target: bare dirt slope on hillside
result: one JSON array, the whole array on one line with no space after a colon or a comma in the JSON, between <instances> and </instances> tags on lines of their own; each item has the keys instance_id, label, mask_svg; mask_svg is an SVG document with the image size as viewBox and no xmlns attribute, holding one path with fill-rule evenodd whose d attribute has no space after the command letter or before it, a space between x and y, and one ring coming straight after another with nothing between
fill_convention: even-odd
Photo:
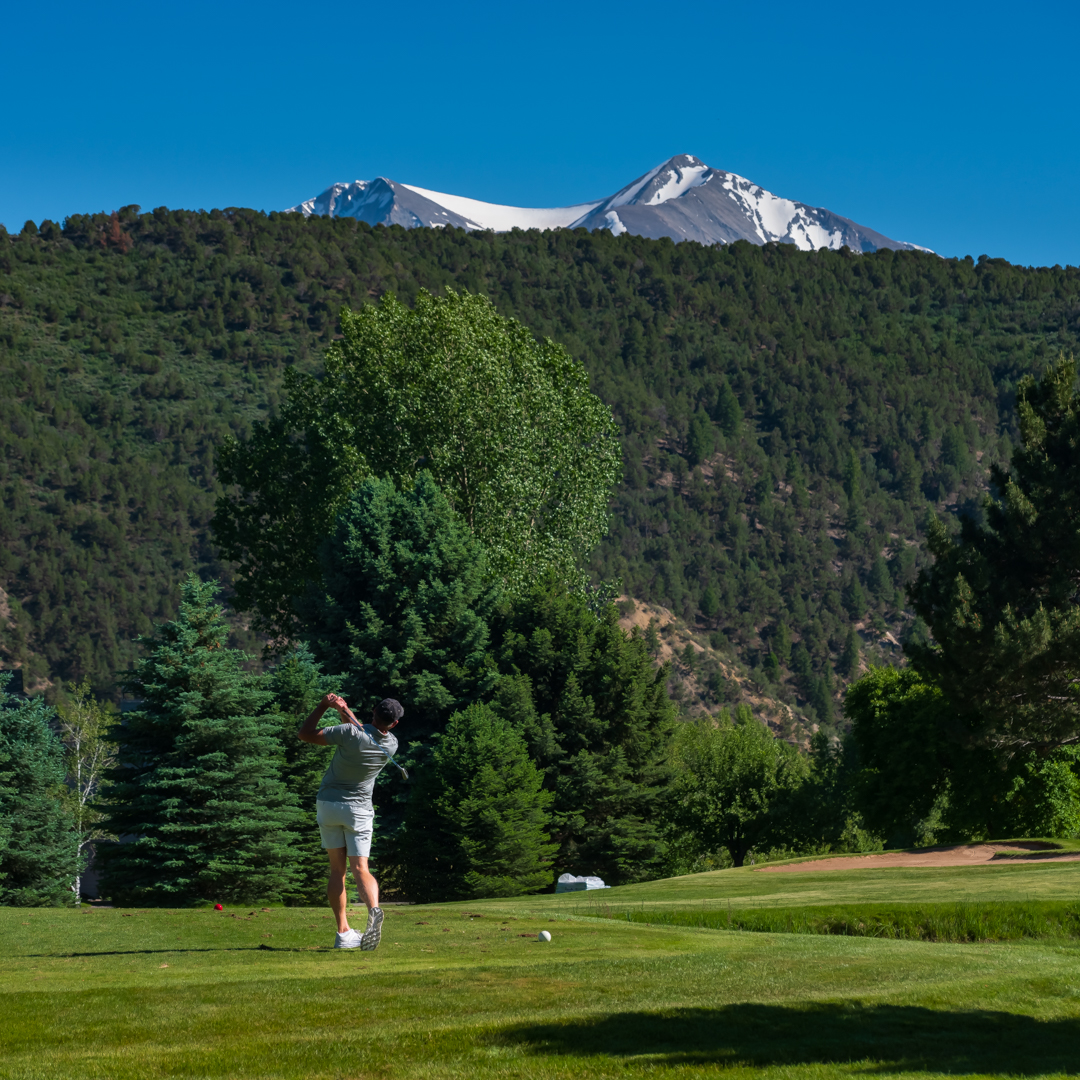
<instances>
[{"instance_id":1,"label":"bare dirt slope on hillside","mask_svg":"<svg viewBox=\"0 0 1080 1080\"><path fill-rule=\"evenodd\" d=\"M835 870L960 866L993 863L1001 865L1021 861L1080 861L1080 852L1060 852L1053 844L1036 841L1020 841L1013 843L981 843L934 847L916 851L892 851L819 859L796 863L760 867L754 872L813 872Z\"/></svg>"},{"instance_id":2,"label":"bare dirt slope on hillside","mask_svg":"<svg viewBox=\"0 0 1080 1080\"><path fill-rule=\"evenodd\" d=\"M670 664L672 675L668 691L687 715L717 714L724 703L731 705L743 703L777 735L805 748L809 746L810 736L817 728L791 705L770 697L759 690L732 650L718 650L711 647L708 631L689 627L669 609L624 595L618 598L621 611L620 624L626 632L645 635L651 622L658 635L659 648L655 655L657 662ZM719 693L710 686L712 673L718 671L724 689ZM696 659L692 665L686 664L685 653L688 646L693 649Z\"/></svg>"}]
</instances>

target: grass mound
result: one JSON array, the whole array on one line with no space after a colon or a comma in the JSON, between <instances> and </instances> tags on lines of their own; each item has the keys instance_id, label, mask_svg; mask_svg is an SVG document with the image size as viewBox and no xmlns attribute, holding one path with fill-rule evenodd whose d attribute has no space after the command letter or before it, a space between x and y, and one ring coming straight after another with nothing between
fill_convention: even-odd
<instances>
[{"instance_id":1,"label":"grass mound","mask_svg":"<svg viewBox=\"0 0 1080 1080\"><path fill-rule=\"evenodd\" d=\"M886 907L862 904L751 909L671 910L618 910L606 904L594 912L602 917L656 926L691 927L720 930L861 937L956 943L1017 941L1024 939L1057 939L1080 940L1080 902L1024 901L1020 902L901 904Z\"/></svg>"}]
</instances>

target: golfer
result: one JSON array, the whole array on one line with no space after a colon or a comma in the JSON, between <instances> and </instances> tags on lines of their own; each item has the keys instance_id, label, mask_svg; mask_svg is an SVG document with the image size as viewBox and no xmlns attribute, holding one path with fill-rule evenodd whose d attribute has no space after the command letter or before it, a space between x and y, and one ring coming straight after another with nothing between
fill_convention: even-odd
<instances>
[{"instance_id":1,"label":"golfer","mask_svg":"<svg viewBox=\"0 0 1080 1080\"><path fill-rule=\"evenodd\" d=\"M330 866L327 897L337 922L336 948L373 951L380 943L383 913L379 905L379 886L368 868L374 818L372 791L377 776L397 751L398 741L389 731L396 726L405 711L397 700L386 698L373 708L371 725L361 725L341 696L327 693L298 730L300 740L317 745L332 745L337 748L317 794L317 818L323 847L327 849ZM367 928L362 935L348 925L345 875L348 863L368 910ZM346 723L318 730L317 723L329 708L336 709Z\"/></svg>"}]
</instances>

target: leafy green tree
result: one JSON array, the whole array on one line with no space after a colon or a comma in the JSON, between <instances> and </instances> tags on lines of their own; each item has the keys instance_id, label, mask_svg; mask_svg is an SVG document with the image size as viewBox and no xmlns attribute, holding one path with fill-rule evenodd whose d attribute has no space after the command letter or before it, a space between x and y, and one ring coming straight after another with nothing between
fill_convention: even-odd
<instances>
[{"instance_id":1,"label":"leafy green tree","mask_svg":"<svg viewBox=\"0 0 1080 1080\"><path fill-rule=\"evenodd\" d=\"M1062 356L1037 383L1029 377L1021 381L1016 394L1022 445L1013 452L1010 471L993 465L990 478L998 497L985 500L986 526L965 518L959 537L954 540L940 521L932 522L927 541L935 563L922 571L909 593L914 607L933 632L934 644L907 646L915 668L946 691L970 739L1008 750L1028 748L1046 749L1080 740L1080 512L1080 405L1074 360Z\"/></svg>"},{"instance_id":2,"label":"leafy green tree","mask_svg":"<svg viewBox=\"0 0 1080 1080\"><path fill-rule=\"evenodd\" d=\"M1080 752L1070 746L1045 754L1026 749L1005 759L986 746L971 743L965 718L939 688L923 679L913 668L874 667L848 689L844 709L852 725L851 738L859 764L853 787L854 803L869 828L885 837L892 848L945 840L988 840L1020 835L1071 836L1080 831Z\"/></svg>"},{"instance_id":3,"label":"leafy green tree","mask_svg":"<svg viewBox=\"0 0 1080 1080\"><path fill-rule=\"evenodd\" d=\"M389 695L401 701L408 713L401 737L413 740L440 729L452 711L482 696L497 676L488 661L489 621L499 594L489 575L486 551L457 514L428 471L422 471L400 491L392 479L368 478L349 496L320 552L321 585L312 587L297 608L302 633L324 670L341 674L345 694L358 715Z\"/></svg>"},{"instance_id":4,"label":"leafy green tree","mask_svg":"<svg viewBox=\"0 0 1080 1080\"><path fill-rule=\"evenodd\" d=\"M610 410L590 392L584 368L550 338L538 342L522 324L499 315L486 297L448 290L442 298L420 291L412 311L388 293L378 306L341 312L342 341L327 350L323 379L286 372L286 400L277 419L256 426L248 443L230 442L220 454L220 476L234 491L219 500L213 528L226 556L239 562L238 604L255 611L263 626L290 634L289 601L317 578L318 539L329 532L350 491L367 474L386 476L408 488L420 470L429 470L458 514L489 551L492 571L514 591L544 568L553 567L567 580L578 579L578 565L606 532L609 498L621 472L621 455Z\"/></svg>"},{"instance_id":5,"label":"leafy green tree","mask_svg":"<svg viewBox=\"0 0 1080 1080\"><path fill-rule=\"evenodd\" d=\"M667 762L675 711L665 689L670 671L656 667L641 636L628 636L619 625L614 604L595 614L584 599L550 577L498 612L492 623L493 650L502 676L493 691L491 706L523 735L533 760L543 769L545 789L553 793L552 837L558 844L558 871L599 875L612 884L648 879L660 872L665 847L658 821L670 774Z\"/></svg>"},{"instance_id":6,"label":"leafy green tree","mask_svg":"<svg viewBox=\"0 0 1080 1080\"><path fill-rule=\"evenodd\" d=\"M116 840L113 835L100 826L106 814L99 805L106 775L116 762L116 744L109 735L115 718L113 713L92 697L88 678L77 684L57 705L58 731L63 745L67 782L61 792L72 819L75 831L78 856L78 868L73 887L76 900L82 899L81 876L87 857L96 841Z\"/></svg>"},{"instance_id":7,"label":"leafy green tree","mask_svg":"<svg viewBox=\"0 0 1080 1080\"><path fill-rule=\"evenodd\" d=\"M326 693L341 691L342 676L324 674L308 648L302 644L283 657L268 674L267 686L272 694L280 722L278 737L282 747L281 780L297 802L297 818L289 828L294 856L295 879L283 894L287 903L323 903L327 874L327 856L322 846L316 820L316 796L326 770L335 751L333 747L325 747L301 741L295 735L301 723ZM337 713L328 714L328 723L337 723Z\"/></svg>"},{"instance_id":8,"label":"leafy green tree","mask_svg":"<svg viewBox=\"0 0 1080 1080\"><path fill-rule=\"evenodd\" d=\"M558 845L549 841L548 833L552 793L543 788L543 774L530 759L524 740L509 722L484 705L477 704L453 715L411 794L404 829L399 842L403 865L403 884L410 898L420 902L526 895L550 885L553 879L551 862Z\"/></svg>"},{"instance_id":9,"label":"leafy green tree","mask_svg":"<svg viewBox=\"0 0 1080 1080\"><path fill-rule=\"evenodd\" d=\"M50 728L54 717L42 698L22 699L6 692L11 673L0 674L0 841L0 903L21 906L50 906L71 904L73 897L72 886L80 867L76 833L69 808L63 796L65 774L63 746Z\"/></svg>"},{"instance_id":10,"label":"leafy green tree","mask_svg":"<svg viewBox=\"0 0 1080 1080\"><path fill-rule=\"evenodd\" d=\"M928 837L926 824L948 792L948 762L961 752L959 742L949 739L949 730L954 721L947 703L939 690L922 679L914 669L872 666L862 678L848 687L844 703L844 714L851 724L851 736L860 766L855 797L857 806L870 829L885 837L891 847L911 846Z\"/></svg>"},{"instance_id":11,"label":"leafy green tree","mask_svg":"<svg viewBox=\"0 0 1080 1080\"><path fill-rule=\"evenodd\" d=\"M692 838L700 855L727 849L735 866L742 866L751 849L786 839L785 799L799 788L807 776L807 766L794 747L777 739L741 705L733 719L725 708L718 717L685 722L679 726L673 748L674 774L669 803L669 818L673 827L686 837Z\"/></svg>"},{"instance_id":12,"label":"leafy green tree","mask_svg":"<svg viewBox=\"0 0 1080 1080\"><path fill-rule=\"evenodd\" d=\"M244 670L248 655L225 647L228 627L214 598L218 588L191 575L182 583L179 615L141 642L147 651L125 688L143 704L112 731L118 745L118 761L110 776L108 830L133 840L97 848L103 865L102 893L127 901L189 903L216 899L242 901L279 898L293 887L295 857L290 829L297 820L296 800L280 779L279 721L272 713L272 696L263 679Z\"/></svg>"},{"instance_id":13,"label":"leafy green tree","mask_svg":"<svg viewBox=\"0 0 1080 1080\"><path fill-rule=\"evenodd\" d=\"M883 840L867 828L855 802L855 789L859 774L857 752L849 736L843 739L832 737L821 729L811 737L808 759L809 776L789 801L788 845L807 851L861 852L883 850Z\"/></svg>"}]
</instances>

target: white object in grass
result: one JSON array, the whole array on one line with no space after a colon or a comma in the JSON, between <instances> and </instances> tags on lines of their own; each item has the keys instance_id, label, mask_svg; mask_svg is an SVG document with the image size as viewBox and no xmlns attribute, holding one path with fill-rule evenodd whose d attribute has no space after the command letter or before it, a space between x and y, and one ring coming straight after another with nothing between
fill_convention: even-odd
<instances>
[{"instance_id":1,"label":"white object in grass","mask_svg":"<svg viewBox=\"0 0 1080 1080\"><path fill-rule=\"evenodd\" d=\"M558 878L556 885L556 893L575 891L581 891L608 888L600 877L594 876L576 876L565 873Z\"/></svg>"},{"instance_id":2,"label":"white object in grass","mask_svg":"<svg viewBox=\"0 0 1080 1080\"><path fill-rule=\"evenodd\" d=\"M544 930L538 934L538 940L542 942L551 942L551 935L548 931Z\"/></svg>"}]
</instances>

